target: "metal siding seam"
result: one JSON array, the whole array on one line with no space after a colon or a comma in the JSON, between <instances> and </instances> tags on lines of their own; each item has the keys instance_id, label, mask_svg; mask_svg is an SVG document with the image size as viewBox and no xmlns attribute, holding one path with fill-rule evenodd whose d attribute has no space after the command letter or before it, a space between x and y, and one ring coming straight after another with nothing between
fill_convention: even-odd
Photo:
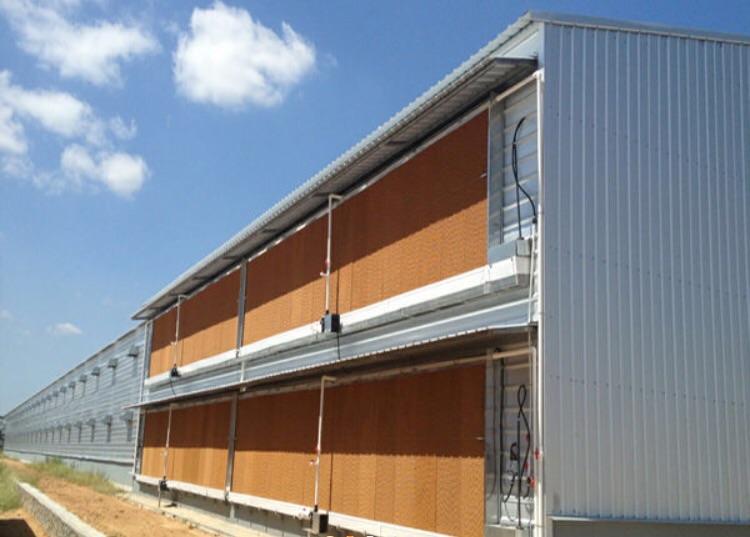
<instances>
[{"instance_id":1,"label":"metal siding seam","mask_svg":"<svg viewBox=\"0 0 750 537\"><path fill-rule=\"evenodd\" d=\"M621 511L621 502L620 498L622 474L622 450L621 427L618 422L616 410L615 395L619 393L616 382L615 364L619 364L616 348L613 343L615 336L620 333L618 311L612 307L618 294L617 281L614 276L619 269L617 242L610 240L606 240L605 255L610 267L605 278L606 286L607 318L606 340L608 403L609 443L611 447L608 483L609 511L612 516L618 516ZM603 70L604 88L607 98L604 115L606 134L604 138L605 166L604 182L606 205L605 231L608 237L614 236L618 229L618 204L620 183L613 180L617 175L618 125L617 108L619 84L615 76L617 72L612 66L617 62L617 45L616 34L607 30L603 35L605 54L605 65Z\"/></svg>"},{"instance_id":2,"label":"metal siding seam","mask_svg":"<svg viewBox=\"0 0 750 537\"><path fill-rule=\"evenodd\" d=\"M748 146L750 139L745 137L745 131L750 128L750 121L747 120L749 112L746 104L750 96L750 86L747 82L748 72L747 66L750 62L750 52L747 47L738 47L738 60L737 71L738 77L735 106L741 111L735 118L736 139L741 140L738 144L740 155L735 156L734 162L739 165L739 170L735 169L735 181L743 188L737 188L735 199L737 206L737 220L734 227L736 235L735 248L742 246L744 250L744 257L740 251L737 261L738 269L737 282L738 302L735 317L738 329L737 338L739 345L735 359L738 363L740 372L739 401L741 407L737 409L739 424L739 441L744 441L744 453L750 452L750 419L747 408L750 401L747 385L748 373L745 369L746 362L743 358L743 352L747 353L750 348L748 337L750 330L750 311L747 291L750 287L750 263L747 258L750 251L747 239L750 235L750 230L746 208L750 205L747 188L747 177L750 177ZM744 491L740 495L740 500L750 497L750 464L746 457L740 459L745 467L745 475L737 480L744 486ZM740 516L750 520L750 506L744 501ZM737 223L744 218L744 225L738 229ZM743 96L742 91L743 85L748 95ZM747 325L743 327L742 319L746 320ZM745 306L743 309L743 291ZM740 162L744 162L744 167Z\"/></svg>"},{"instance_id":3,"label":"metal siding seam","mask_svg":"<svg viewBox=\"0 0 750 537\"><path fill-rule=\"evenodd\" d=\"M601 154L600 146L606 135L606 130L601 123L604 117L604 92L601 87L602 81L599 77L594 76L592 81L593 93L591 100L593 104L591 121L592 137L592 156L593 162L592 185L595 200L594 209L594 254L592 258L593 280L596 309L592 308L594 315L594 324L593 331L597 335L593 353L595 366L594 395L596 418L596 458L594 504L591 508L596 512L611 513L611 507L605 495L605 468L611 464L611 447L608 442L608 435L606 430L608 406L604 390L606 365L604 361L607 356L605 348L607 329L606 323L607 305L603 298L606 294L606 268L603 262L607 238L606 231L602 229L606 214L606 181L601 180L605 175L605 162ZM594 73L601 73L604 69L604 52L602 42L607 35L596 29L592 34L593 56L592 64Z\"/></svg>"},{"instance_id":4,"label":"metal siding seam","mask_svg":"<svg viewBox=\"0 0 750 537\"><path fill-rule=\"evenodd\" d=\"M659 427L666 427L666 405L660 403L660 388L665 380L662 374L666 360L666 353L662 345L665 334L672 330L669 321L663 315L661 295L664 264L656 245L654 229L658 229L663 235L665 228L661 222L669 216L668 200L660 204L658 200L666 200L662 193L665 187L666 178L661 167L667 153L661 145L659 137L665 108L648 100L642 105L641 124L642 137L639 146L639 155L644 173L642 189L644 224L642 235L645 247L644 269L649 285L644 302L649 302L644 323L648 330L648 338L644 343L644 354L650 349L650 355L645 355L644 359L642 395L643 415L649 418L644 428L642 442L647 464L644 483L648 483L655 475L658 480L667 463L663 458L664 450L664 435L659 434ZM659 55L659 40L650 36L646 39L645 56L641 63L641 94L650 97L653 90L662 88L662 80L656 74L652 80L650 67L655 64L665 71L663 58ZM649 493L646 503L646 517L660 517L661 501L668 496L661 494L664 480L647 489ZM656 193L656 199L647 193L653 189ZM658 149L661 159L654 158ZM649 439L653 439L650 446Z\"/></svg>"},{"instance_id":5,"label":"metal siding seam","mask_svg":"<svg viewBox=\"0 0 750 537\"><path fill-rule=\"evenodd\" d=\"M670 252L663 253L671 262L667 295L669 311L668 316L672 324L671 337L663 341L666 352L672 349L670 367L664 372L669 380L666 390L667 397L671 398L672 414L669 418L671 425L670 440L667 444L667 456L670 463L670 474L675 476L676 487L674 497L668 509L667 516L676 519L681 517L685 491L682 450L685 425L681 417L681 403L680 392L685 389L678 379L682 376L680 367L684 354L684 338L677 336L683 332L680 302L682 265L684 261L683 241L680 235L682 228L682 209L680 181L683 177L681 170L682 155L684 151L682 117L682 89L684 85L680 69L681 49L682 41L678 40L668 40L670 63L670 81L667 91L676 96L670 102L667 138L670 144L672 156L669 169L670 187L667 194L670 200Z\"/></svg>"},{"instance_id":6,"label":"metal siding seam","mask_svg":"<svg viewBox=\"0 0 750 537\"><path fill-rule=\"evenodd\" d=\"M750 151L748 147L750 140L750 123L747 119L750 112L747 105L750 98L750 86L748 82L750 58L750 51L748 47L738 47L738 84L736 105L741 112L736 120L741 158L737 155L735 162L743 161L736 176L737 183L743 187L737 191L738 214L745 221L735 241L735 247L744 247L744 256L739 255L738 266L744 264L744 270L740 269L738 273L737 289L740 293L744 290L745 307L742 308L742 294L739 298L738 310L735 316L737 321L740 346L735 359L739 362L741 386L739 417L740 423L740 430L745 432L741 436L744 441L744 453L750 453L750 415L748 409L750 405L750 393L748 389L748 377L750 373L745 369L746 361L743 357L743 350L746 354L750 348L750 307L748 307L748 289L750 289L750 248L747 240L750 235L750 228L747 208L750 204L750 197L748 193L748 177L750 177ZM750 464L745 456L745 477L740 476L738 480L745 485L745 492L740 498L750 498ZM744 501L745 508L741 516L750 520L750 505ZM746 324L743 328L743 318Z\"/></svg>"},{"instance_id":7,"label":"metal siding seam","mask_svg":"<svg viewBox=\"0 0 750 537\"><path fill-rule=\"evenodd\" d=\"M728 322L724 305L727 301L721 300L726 286L722 266L727 264L728 251L724 250L722 241L727 237L721 221L726 214L726 207L722 202L726 179L723 167L724 160L721 156L721 148L726 146L726 141L722 139L722 132L720 114L725 105L724 95L718 82L724 79L721 51L718 47L712 45L713 57L713 82L716 107L713 114L714 156L715 211L711 211L717 220L713 235L716 239L711 243L715 248L714 255L711 255L712 281L715 287L712 297L715 310L717 314L714 320L715 325L713 348L719 350L720 354L712 363L716 364L714 368L714 394L713 401L717 432L716 436L719 456L718 467L719 506L718 517L726 521L729 517L727 491L728 484L726 471L729 454L727 450L729 444L727 435L728 431L725 402L726 388L725 374L727 357L726 348L726 329Z\"/></svg>"},{"instance_id":8,"label":"metal siding seam","mask_svg":"<svg viewBox=\"0 0 750 537\"><path fill-rule=\"evenodd\" d=\"M686 209L686 220L682 229L686 253L684 280L682 291L684 298L683 316L685 325L683 333L690 336L691 341L685 345L684 364L685 386L687 398L685 407L687 430L687 440L686 445L688 466L692 462L701 448L699 442L701 435L698 427L697 386L695 382L698 377L696 373L697 361L697 347L698 343L695 318L697 311L694 296L691 290L697 283L696 241L690 240L690 236L699 238L700 231L699 220L698 196L690 196L690 192L696 192L695 161L691 158L698 155L697 138L697 109L695 105L695 42L685 42L685 100L687 144L686 149L688 155L686 169L687 188L685 188L685 202L680 205ZM687 510L691 517L700 516L701 499L695 492L704 490L701 476L702 468L693 468L687 474L689 481Z\"/></svg>"},{"instance_id":9,"label":"metal siding seam","mask_svg":"<svg viewBox=\"0 0 750 537\"><path fill-rule=\"evenodd\" d=\"M708 401L710 397L708 379L709 371L707 358L711 349L705 330L700 328L711 320L705 318L705 310L710 307L709 293L708 260L702 253L700 245L707 244L712 238L708 231L708 204L710 200L710 186L704 179L708 167L708 109L700 103L708 103L706 52L705 44L701 42L697 48L697 67L698 77L696 102L698 126L697 132L698 156L696 180L698 184L698 190L701 194L699 214L699 228L700 234L696 258L698 265L698 288L696 310L696 331L700 339L699 344L700 356L696 357L700 367L700 372L696 379L697 384L700 380L698 418L702 428L701 437L702 442L701 453L708 453L712 446L712 437L710 429ZM702 474L703 490L706 496L701 503L701 518L713 518L716 491L715 482L709 471L710 467L704 467Z\"/></svg>"},{"instance_id":10,"label":"metal siding seam","mask_svg":"<svg viewBox=\"0 0 750 537\"><path fill-rule=\"evenodd\" d=\"M556 318L559 307L560 274L558 270L560 257L558 232L560 226L550 226L547 222L559 220L558 192L560 187L561 164L560 145L562 122L560 117L562 102L559 84L562 76L561 70L563 54L561 46L562 38L559 27L545 24L544 29L544 43L550 45L549 61L545 66L545 89L546 123L544 136L550 138L544 142L546 167L550 172L545 186L543 203L545 212L543 229L545 249L542 259L544 266L544 303L545 317L540 321L544 323L546 372L547 378L545 398L549 412L545 421L547 495L549 499L546 516L562 512L563 480L564 465L561 427L563 414L561 407L561 372L559 322Z\"/></svg>"},{"instance_id":11,"label":"metal siding seam","mask_svg":"<svg viewBox=\"0 0 750 537\"><path fill-rule=\"evenodd\" d=\"M723 122L724 126L725 148L724 161L733 163L731 169L725 170L726 182L724 203L731 217L726 219L725 241L724 245L727 258L725 279L727 302L725 326L727 347L724 354L728 362L725 370L724 381L728 388L730 394L724 401L727 424L732 442L727 442L728 464L728 471L736 471L741 465L740 455L736 449L731 449L732 444L736 446L740 430L737 422L736 403L738 399L736 357L741 354L741 349L734 347L739 338L735 330L734 320L738 313L737 302L737 289L734 285L738 263L737 252L732 246L732 239L734 231L731 221L737 219L734 209L734 200L737 196L734 192L734 168L736 148L736 141L731 134L733 127L733 119L728 113L728 109L735 103L729 80L733 80L731 64L737 50L733 48L724 51L725 55L723 63L727 81L724 87L726 92ZM732 501L730 506L729 519L737 520L741 509L742 486L738 481L729 479L732 489L730 493Z\"/></svg>"}]
</instances>

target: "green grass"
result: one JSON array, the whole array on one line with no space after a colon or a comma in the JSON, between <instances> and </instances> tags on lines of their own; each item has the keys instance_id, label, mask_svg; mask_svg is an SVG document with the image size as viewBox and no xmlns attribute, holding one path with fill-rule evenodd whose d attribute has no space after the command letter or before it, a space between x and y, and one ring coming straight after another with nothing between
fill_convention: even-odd
<instances>
[{"instance_id":1,"label":"green grass","mask_svg":"<svg viewBox=\"0 0 750 537\"><path fill-rule=\"evenodd\" d=\"M13 479L13 475L9 468L0 462L0 512L6 512L20 507L20 500L16 485Z\"/></svg>"},{"instance_id":2,"label":"green grass","mask_svg":"<svg viewBox=\"0 0 750 537\"><path fill-rule=\"evenodd\" d=\"M112 495L119 493L119 489L110 482L102 472L83 472L72 468L57 458L51 458L44 462L35 463L30 466L31 470L36 474L37 478L46 475L91 488L103 494Z\"/></svg>"}]
</instances>

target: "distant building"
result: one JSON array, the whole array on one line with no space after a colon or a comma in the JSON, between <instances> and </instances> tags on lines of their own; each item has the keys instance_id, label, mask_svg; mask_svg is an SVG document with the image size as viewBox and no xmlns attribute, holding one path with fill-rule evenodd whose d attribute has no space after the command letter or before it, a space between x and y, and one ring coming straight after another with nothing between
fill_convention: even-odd
<instances>
[{"instance_id":1,"label":"distant building","mask_svg":"<svg viewBox=\"0 0 750 537\"><path fill-rule=\"evenodd\" d=\"M750 37L531 11L426 93L157 294L133 316L144 323L132 341L145 342L144 380L116 413L137 409L138 442L133 464L135 486L278 535L304 536L312 525L325 535L437 536L572 535L745 535L750 529L750 215ZM10 444L16 453L55 452L65 446L66 424L82 420L50 404L47 390L12 411ZM53 393L78 382L93 363L64 377L48 390Z\"/></svg>"},{"instance_id":2,"label":"distant building","mask_svg":"<svg viewBox=\"0 0 750 537\"><path fill-rule=\"evenodd\" d=\"M43 460L49 457L57 457L79 469L105 473L112 480L128 485L132 482L137 431L137 412L126 406L137 403L143 384L146 355L146 329L142 324L105 347L19 405L5 416L7 427L6 450L8 454L30 460Z\"/></svg>"}]
</instances>

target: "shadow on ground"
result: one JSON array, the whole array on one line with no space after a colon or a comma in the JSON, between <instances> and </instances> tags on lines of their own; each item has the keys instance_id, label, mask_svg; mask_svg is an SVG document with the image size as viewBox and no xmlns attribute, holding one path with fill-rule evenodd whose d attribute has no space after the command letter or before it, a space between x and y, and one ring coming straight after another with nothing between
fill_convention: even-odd
<instances>
[{"instance_id":1,"label":"shadow on ground","mask_svg":"<svg viewBox=\"0 0 750 537\"><path fill-rule=\"evenodd\" d=\"M8 520L0 520L0 536L5 537L35 537L35 533L24 520L18 519L12 519Z\"/></svg>"}]
</instances>

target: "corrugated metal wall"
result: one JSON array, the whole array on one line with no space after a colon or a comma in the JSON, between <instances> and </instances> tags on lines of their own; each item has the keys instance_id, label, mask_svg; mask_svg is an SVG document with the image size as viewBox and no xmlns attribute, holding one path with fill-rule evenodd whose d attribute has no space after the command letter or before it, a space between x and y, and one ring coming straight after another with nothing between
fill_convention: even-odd
<instances>
[{"instance_id":1,"label":"corrugated metal wall","mask_svg":"<svg viewBox=\"0 0 750 537\"><path fill-rule=\"evenodd\" d=\"M550 514L599 517L731 521L750 521L750 309L748 303L750 272L750 46L631 32L547 24L545 29L544 198L544 336L547 509Z\"/></svg>"},{"instance_id":2,"label":"corrugated metal wall","mask_svg":"<svg viewBox=\"0 0 750 537\"><path fill-rule=\"evenodd\" d=\"M136 437L137 413L122 408L138 401L143 379L145 336L146 328L143 324L76 367L12 411L6 417L7 422L5 450L9 452L97 459L98 461L132 465Z\"/></svg>"}]
</instances>

